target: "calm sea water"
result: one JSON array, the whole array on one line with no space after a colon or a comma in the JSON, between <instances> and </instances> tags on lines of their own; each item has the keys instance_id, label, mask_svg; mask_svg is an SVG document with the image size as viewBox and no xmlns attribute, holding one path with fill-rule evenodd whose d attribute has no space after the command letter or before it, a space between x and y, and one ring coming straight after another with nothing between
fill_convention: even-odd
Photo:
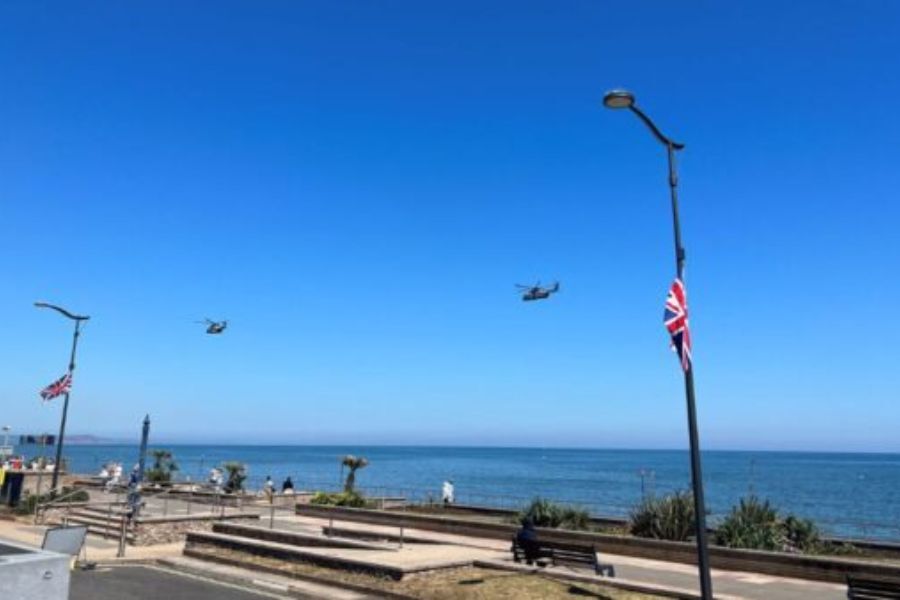
<instances>
[{"instance_id":1,"label":"calm sea water","mask_svg":"<svg viewBox=\"0 0 900 600\"><path fill-rule=\"evenodd\" d=\"M441 484L446 478L454 480L458 502L518 508L536 495L585 507L598 516L625 516L644 494L660 494L690 487L688 452L668 451L512 448L281 446L167 445L181 467L180 479L204 480L210 468L232 459L248 464L250 487L259 487L268 474L278 483L289 474L300 489L337 489L341 478L340 458L348 453L367 457L371 464L357 474L358 485L370 493L396 494L415 499L439 498ZM726 513L738 499L752 492L773 502L781 510L814 519L828 534L900 541L900 454L864 454L708 451L702 455L707 503L714 519ZM129 467L137 461L138 447L123 445L68 446L65 452L75 472L96 473L104 462L115 459Z\"/></svg>"}]
</instances>

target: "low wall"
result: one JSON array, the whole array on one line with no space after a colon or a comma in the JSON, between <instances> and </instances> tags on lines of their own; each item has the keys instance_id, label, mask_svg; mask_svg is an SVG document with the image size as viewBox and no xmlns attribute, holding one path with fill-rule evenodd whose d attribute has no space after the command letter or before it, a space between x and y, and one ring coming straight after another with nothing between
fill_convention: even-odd
<instances>
[{"instance_id":1,"label":"low wall","mask_svg":"<svg viewBox=\"0 0 900 600\"><path fill-rule=\"evenodd\" d=\"M900 565L868 562L863 560L732 549L712 546L710 550L710 564L715 568L813 580L844 583L847 576L900 578ZM299 505L294 509L298 515L387 526L412 528L473 537L510 540L518 528L514 524L487 523L448 517L351 508ZM601 553L630 556L688 564L696 564L696 549L693 544L598 533L538 528L540 538L550 541L591 544Z\"/></svg>"},{"instance_id":2,"label":"low wall","mask_svg":"<svg viewBox=\"0 0 900 600\"><path fill-rule=\"evenodd\" d=\"M437 503L431 504L409 504L405 506L386 506L387 509L402 509L409 512L438 516L442 515L463 517L467 515L490 517L507 520L513 520L520 514L520 510L515 510L482 506L475 505L455 504L444 505ZM590 516L588 521L595 526L610 529L623 529L628 527L628 520L609 517Z\"/></svg>"}]
</instances>

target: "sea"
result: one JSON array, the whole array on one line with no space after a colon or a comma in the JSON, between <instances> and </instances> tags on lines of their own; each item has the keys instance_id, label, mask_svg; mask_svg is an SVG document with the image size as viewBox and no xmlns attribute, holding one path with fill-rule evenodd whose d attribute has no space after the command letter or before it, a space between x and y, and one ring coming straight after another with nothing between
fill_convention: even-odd
<instances>
[{"instance_id":1,"label":"sea","mask_svg":"<svg viewBox=\"0 0 900 600\"><path fill-rule=\"evenodd\" d=\"M584 508L596 516L625 518L643 498L691 488L688 451L531 448L336 446L166 445L179 465L178 480L205 481L211 468L230 460L247 464L249 488L258 490L267 475L278 484L289 475L298 490L338 490L345 475L340 459L349 454L365 457L370 464L357 473L357 486L370 495L403 496L412 500L439 499L442 482L453 480L457 503L519 509L536 496ZM782 513L813 519L826 534L839 537L900 542L900 454L715 451L704 451L702 457L705 493L711 524L722 518L741 498L752 494L769 501ZM121 461L127 470L138 461L139 448L135 445L68 445L64 452L72 472L96 473L106 461Z\"/></svg>"}]
</instances>

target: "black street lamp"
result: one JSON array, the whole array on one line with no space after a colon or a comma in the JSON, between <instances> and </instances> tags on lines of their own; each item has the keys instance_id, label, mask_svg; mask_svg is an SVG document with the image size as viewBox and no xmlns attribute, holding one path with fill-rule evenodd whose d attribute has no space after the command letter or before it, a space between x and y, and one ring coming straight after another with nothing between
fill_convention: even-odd
<instances>
[{"instance_id":1,"label":"black street lamp","mask_svg":"<svg viewBox=\"0 0 900 600\"><path fill-rule=\"evenodd\" d=\"M68 372L70 379L75 367L75 360L77 345L80 334L80 327L82 322L88 320L89 316L76 315L58 306L42 302L35 302L34 305L39 308L48 308L56 311L69 319L75 321L75 325ZM58 484L59 472L61 462L68 408L70 395L70 391L67 389L65 396L56 451L56 455L51 485L51 493L55 492Z\"/></svg>"},{"instance_id":2,"label":"black street lamp","mask_svg":"<svg viewBox=\"0 0 900 600\"><path fill-rule=\"evenodd\" d=\"M696 522L696 538L701 595L704 600L713 600L707 541L706 518L696 412L692 360L684 372L688 419L693 493ZM686 252L682 244L679 218L677 189L678 181L676 167L675 152L684 148L684 144L675 141L664 135L651 119L636 106L634 94L625 90L612 90L604 96L603 102L606 107L612 109L628 109L638 117L667 149L669 181L673 219L677 277L682 279Z\"/></svg>"}]
</instances>

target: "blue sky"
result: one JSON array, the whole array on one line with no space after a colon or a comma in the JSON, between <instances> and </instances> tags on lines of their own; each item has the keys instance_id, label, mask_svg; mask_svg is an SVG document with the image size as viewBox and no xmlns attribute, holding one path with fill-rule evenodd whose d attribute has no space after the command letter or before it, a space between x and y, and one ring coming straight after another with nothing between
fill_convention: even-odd
<instances>
[{"instance_id":1,"label":"blue sky","mask_svg":"<svg viewBox=\"0 0 900 600\"><path fill-rule=\"evenodd\" d=\"M19 431L56 430L61 404L41 405L36 391L65 370L70 324L30 304L41 298L93 315L82 339L68 431L134 438L144 412L152 413L156 439L312 443L409 443L679 448L687 445L682 381L661 323L662 303L674 270L663 150L631 115L601 109L605 89L627 86L665 130L688 145L681 157L683 218L702 442L709 448L900 451L898 268L900 96L900 5L894 2L592 2L284 2L6 3L0 10L0 238L4 348L0 368L1 418ZM546 303L521 303L513 283L560 279L563 291ZM226 336L207 337L193 321L207 316L232 320Z\"/></svg>"}]
</instances>

